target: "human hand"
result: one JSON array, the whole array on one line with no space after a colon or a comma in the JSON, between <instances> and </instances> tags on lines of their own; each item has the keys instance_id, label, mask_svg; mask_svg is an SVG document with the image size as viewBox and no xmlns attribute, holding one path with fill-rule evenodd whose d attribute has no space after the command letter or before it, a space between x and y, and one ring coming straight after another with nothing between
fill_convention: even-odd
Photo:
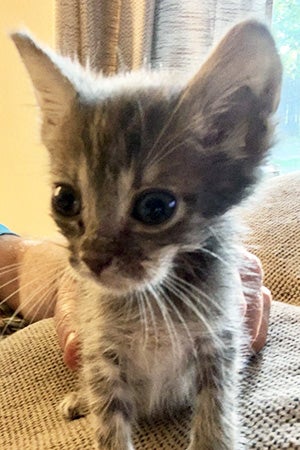
<instances>
[{"instance_id":1,"label":"human hand","mask_svg":"<svg viewBox=\"0 0 300 450\"><path fill-rule=\"evenodd\" d=\"M243 306L244 310L245 323L250 335L250 341L251 347L254 353L258 353L262 349L266 342L267 337L269 320L272 297L271 292L263 284L263 269L260 261L256 256L249 252L245 252L243 269L239 270L243 288L245 302Z\"/></svg>"}]
</instances>

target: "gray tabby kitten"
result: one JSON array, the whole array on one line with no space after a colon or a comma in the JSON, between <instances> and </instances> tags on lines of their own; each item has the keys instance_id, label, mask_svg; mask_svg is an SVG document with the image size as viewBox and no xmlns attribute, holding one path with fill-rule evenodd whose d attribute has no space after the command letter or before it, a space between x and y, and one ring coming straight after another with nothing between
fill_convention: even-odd
<instances>
[{"instance_id":1,"label":"gray tabby kitten","mask_svg":"<svg viewBox=\"0 0 300 450\"><path fill-rule=\"evenodd\" d=\"M27 34L17 33L12 36L32 79L42 114L42 139L50 154L53 190L51 214L69 243L70 263L76 272L82 292L77 304L82 346L82 385L77 393L70 394L62 404L63 414L70 419L78 415L86 402L94 418L96 447L103 450L132 450L131 425L135 419L171 411L186 405L193 406L193 421L189 450L233 450L241 448L236 407L240 348L242 337L241 299L242 291L238 275L239 253L235 248L235 231L229 210L244 198L257 179L257 170L269 146L270 129L269 120L277 107L281 80L281 64L271 35L263 25L250 20L236 26L226 36L194 77L188 83L172 74L141 71L106 78L92 73L36 43Z\"/></svg>"}]
</instances>

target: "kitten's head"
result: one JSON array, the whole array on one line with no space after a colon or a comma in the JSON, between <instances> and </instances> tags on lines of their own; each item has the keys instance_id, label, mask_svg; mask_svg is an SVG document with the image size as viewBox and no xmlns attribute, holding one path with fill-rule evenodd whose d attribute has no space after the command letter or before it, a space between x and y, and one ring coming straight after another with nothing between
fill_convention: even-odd
<instances>
[{"instance_id":1,"label":"kitten's head","mask_svg":"<svg viewBox=\"0 0 300 450\"><path fill-rule=\"evenodd\" d=\"M52 206L53 217L70 243L71 261L83 274L92 275L95 281L108 288L121 293L133 288L142 289L147 283L160 281L168 272L178 254L198 249L209 236L209 225L242 199L255 181L257 169L269 146L269 120L278 105L281 77L281 65L272 37L264 26L255 22L245 22L235 27L229 32L199 71L189 82L185 83L168 74L143 72L123 74L108 78L94 75L68 60L38 45L27 34L17 33L12 36L32 79L42 114L42 139L50 154L53 189Z\"/></svg>"}]
</instances>

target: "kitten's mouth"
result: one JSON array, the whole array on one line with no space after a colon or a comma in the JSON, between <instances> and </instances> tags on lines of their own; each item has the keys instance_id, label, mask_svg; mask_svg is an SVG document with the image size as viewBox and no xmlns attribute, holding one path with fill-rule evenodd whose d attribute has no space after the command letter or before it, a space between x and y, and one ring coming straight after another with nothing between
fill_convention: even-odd
<instances>
[{"instance_id":1,"label":"kitten's mouth","mask_svg":"<svg viewBox=\"0 0 300 450\"><path fill-rule=\"evenodd\" d=\"M84 257L81 261L75 258L70 258L70 263L76 271L85 278L89 278L103 289L120 294L128 293L129 291L138 290L142 290L151 281L142 263L137 263L134 265L117 262L114 257L108 258L104 260L100 260Z\"/></svg>"},{"instance_id":2,"label":"kitten's mouth","mask_svg":"<svg viewBox=\"0 0 300 450\"><path fill-rule=\"evenodd\" d=\"M138 256L129 258L124 255L120 257L114 255L106 256L100 253L93 253L78 255L73 254L70 258L70 263L77 272L85 279L89 279L103 290L120 295L126 294L139 291L144 291L147 287L155 285L163 280L169 272L176 254L176 246L170 246L167 248L158 250L150 256L144 257Z\"/></svg>"},{"instance_id":3,"label":"kitten's mouth","mask_svg":"<svg viewBox=\"0 0 300 450\"><path fill-rule=\"evenodd\" d=\"M117 294L125 294L134 290L142 290L146 284L147 284L145 280L138 279L134 279L130 277L125 276L115 272L114 270L104 270L101 274L96 280L101 286L101 287L106 289Z\"/></svg>"}]
</instances>

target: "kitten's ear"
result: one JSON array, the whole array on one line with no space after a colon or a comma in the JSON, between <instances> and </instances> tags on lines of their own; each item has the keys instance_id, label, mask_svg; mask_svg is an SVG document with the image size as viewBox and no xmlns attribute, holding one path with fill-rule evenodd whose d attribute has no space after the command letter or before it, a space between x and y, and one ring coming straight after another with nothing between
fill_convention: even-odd
<instances>
[{"instance_id":1,"label":"kitten's ear","mask_svg":"<svg viewBox=\"0 0 300 450\"><path fill-rule=\"evenodd\" d=\"M64 59L49 49L44 49L35 42L29 34L21 32L17 32L10 35L15 44L26 67L32 81L35 91L38 103L42 111L44 122L52 125L56 125L69 109L76 95L76 90L70 81L63 73L62 67L64 63Z\"/></svg>"},{"instance_id":2,"label":"kitten's ear","mask_svg":"<svg viewBox=\"0 0 300 450\"><path fill-rule=\"evenodd\" d=\"M278 106L281 85L282 67L272 36L264 25L254 21L248 21L235 26L224 38L206 62L182 92L178 105L177 121L174 121L175 125L190 133L188 142L195 143L197 162L198 178L201 185L198 196L202 214L208 218L223 213L245 197L259 174L257 170L270 146L270 132L273 128L270 118ZM187 119L189 126L187 130Z\"/></svg>"},{"instance_id":3,"label":"kitten's ear","mask_svg":"<svg viewBox=\"0 0 300 450\"><path fill-rule=\"evenodd\" d=\"M229 31L205 63L187 86L181 99L182 103L194 114L202 115L207 134L205 142L213 144L214 140L221 140L235 125L244 120L249 120L249 115L259 114L260 119L266 119L276 111L279 102L281 85L282 69L281 63L272 37L266 26L256 21L248 21L238 24Z\"/></svg>"}]
</instances>

